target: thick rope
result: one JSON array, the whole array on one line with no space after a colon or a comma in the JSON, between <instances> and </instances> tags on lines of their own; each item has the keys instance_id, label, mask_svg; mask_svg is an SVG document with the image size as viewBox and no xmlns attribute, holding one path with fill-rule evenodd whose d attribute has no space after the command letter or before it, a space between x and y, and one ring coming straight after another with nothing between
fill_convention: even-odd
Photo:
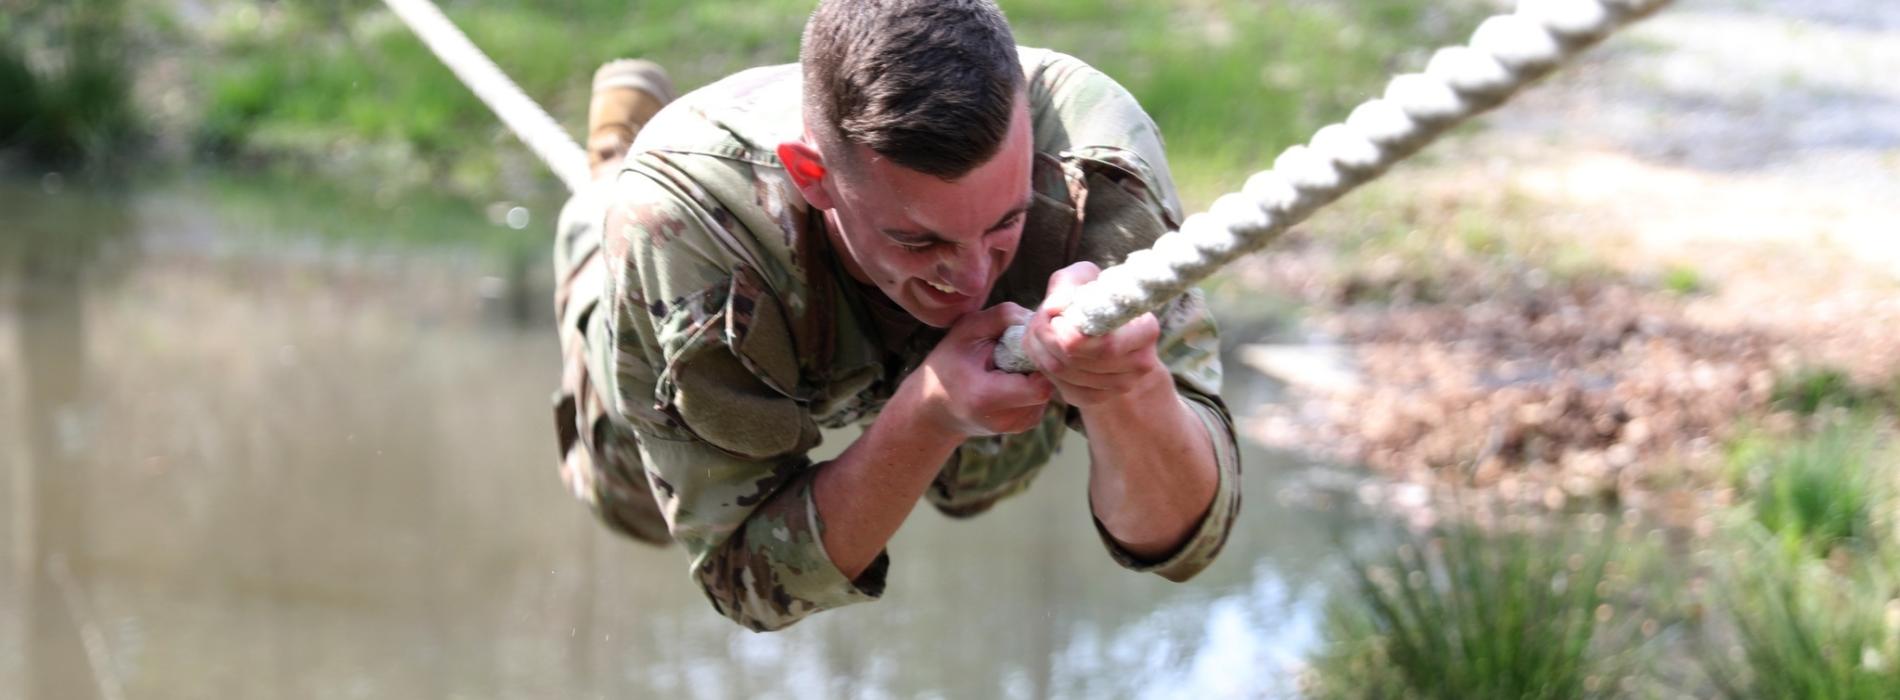
<instances>
[{"instance_id":1,"label":"thick rope","mask_svg":"<svg viewBox=\"0 0 1900 700\"><path fill-rule=\"evenodd\" d=\"M1360 104L1343 123L1324 127L1305 145L1291 146L1277 158L1272 169L1253 175L1239 192L1219 197L1209 211L1188 217L1178 230L1162 235L1150 249L1133 252L1124 262L1102 271L1097 279L1077 289L1063 316L1089 336L1102 336L1145 313L1156 310L1225 264L1263 247L1320 208L1375 177L1462 122L1493 107L1618 28L1661 9L1672 0L1521 0L1514 14L1492 16L1479 26L1467 46L1443 48L1432 57L1423 73L1400 75L1390 82L1383 96ZM995 365L1007 371L1027 374L1036 368L1022 353L1023 326L1007 330L995 352Z\"/></svg>"},{"instance_id":2,"label":"thick rope","mask_svg":"<svg viewBox=\"0 0 1900 700\"><path fill-rule=\"evenodd\" d=\"M591 180L585 152L555 120L511 80L456 27L430 0L385 0L386 4L432 51L468 87L573 191L578 191Z\"/></svg>"},{"instance_id":3,"label":"thick rope","mask_svg":"<svg viewBox=\"0 0 1900 700\"><path fill-rule=\"evenodd\" d=\"M1620 27L1657 11L1673 0L1520 0L1515 13L1490 17L1477 28L1468 45L1440 49L1423 72L1398 76L1389 83L1383 96L1358 105L1345 122L1324 127L1305 145L1291 146L1276 159L1273 168L1253 175L1240 191L1219 197L1208 212L1192 215L1180 226L1078 289L1063 316L1090 336L1101 336L1161 306L1227 263L1260 249L1323 206L1376 177L1460 123L1495 106ZM423 41L574 192L589 182L586 154L564 130L485 55L429 0L384 0ZM1006 331L993 356L997 367L1022 374L1036 370L1022 352L1023 326Z\"/></svg>"}]
</instances>

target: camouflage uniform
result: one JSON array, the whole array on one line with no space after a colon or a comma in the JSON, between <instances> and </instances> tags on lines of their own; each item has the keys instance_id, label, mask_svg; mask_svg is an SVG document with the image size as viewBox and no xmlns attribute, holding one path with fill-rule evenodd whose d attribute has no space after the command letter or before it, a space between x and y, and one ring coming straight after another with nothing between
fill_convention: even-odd
<instances>
[{"instance_id":1,"label":"camouflage uniform","mask_svg":"<svg viewBox=\"0 0 1900 700\"><path fill-rule=\"evenodd\" d=\"M747 70L686 96L659 114L638 137L623 172L576 196L563 213L556 253L560 331L567 364L557 407L565 483L609 524L638 539L664 543L669 533L689 551L692 573L719 611L755 631L781 628L820 610L879 597L889 560L883 553L855 582L844 577L825 553L812 492L814 465L806 455L820 440L820 430L869 421L941 336L844 272L827 241L822 213L803 202L775 155L776 144L799 136L800 69L788 65ZM1081 259L1108 267L1177 225L1181 215L1156 128L1121 86L1071 56L1026 47L1021 53L1032 103L1035 195L1018 254L987 302L1038 306L1052 272ZM1180 296L1161 313L1160 356L1175 376L1178 391L1211 434L1220 474L1214 505L1184 547L1161 562L1141 561L1100 532L1111 555L1125 567L1184 581L1212 562L1239 508L1239 465L1230 415L1221 400L1216 331L1198 290ZM968 440L940 471L926 496L941 512L971 516L1026 487L1069 429L1081 429L1080 415L1057 401L1037 428L1021 434Z\"/></svg>"}]
</instances>

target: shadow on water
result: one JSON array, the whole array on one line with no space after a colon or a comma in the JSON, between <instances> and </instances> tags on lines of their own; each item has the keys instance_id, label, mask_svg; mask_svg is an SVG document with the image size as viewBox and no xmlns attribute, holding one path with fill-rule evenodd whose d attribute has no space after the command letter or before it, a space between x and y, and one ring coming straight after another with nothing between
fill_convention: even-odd
<instances>
[{"instance_id":1,"label":"shadow on water","mask_svg":"<svg viewBox=\"0 0 1900 700\"><path fill-rule=\"evenodd\" d=\"M1248 447L1245 513L1220 562L1187 585L1123 571L1105 553L1087 513L1085 449L1073 440L1030 490L977 519L956 522L921 509L893 542L890 587L883 601L825 613L779 634L754 635L717 616L686 576L684 555L614 539L561 491L546 403L557 371L555 342L540 322L521 325L483 290L512 263L458 246L392 248L259 229L238 196L221 187L175 186L112 201L32 192L14 207L71 229L97 229L99 244L60 255L49 239L6 231L9 304L0 309L0 365L11 380L0 388L0 429L5 432L15 592L1 600L0 651L32 650L14 666L0 653L0 695L75 698L118 683L126 697L745 697L764 696L1116 697L1162 693L1214 697L1290 694L1294 669L1317 643L1322 604L1339 565L1333 543L1363 522L1349 509L1306 504L1311 465ZM1228 399L1244 412L1266 385L1233 365ZM311 208L332 222L363 215L340 206ZM84 599L84 621L57 601ZM824 449L840 450L850 433L829 435ZM70 577L43 565L58 553ZM285 194L279 212L307 207ZM277 220L283 232L319 225Z\"/></svg>"}]
</instances>

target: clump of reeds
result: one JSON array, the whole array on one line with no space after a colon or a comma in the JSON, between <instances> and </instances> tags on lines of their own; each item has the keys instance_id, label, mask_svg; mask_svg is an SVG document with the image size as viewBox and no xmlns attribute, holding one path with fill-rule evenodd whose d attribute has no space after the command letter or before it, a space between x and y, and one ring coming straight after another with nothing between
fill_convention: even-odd
<instances>
[{"instance_id":1,"label":"clump of reeds","mask_svg":"<svg viewBox=\"0 0 1900 700\"><path fill-rule=\"evenodd\" d=\"M1850 544L1870 545L1877 534L1880 507L1892 501L1894 472L1886 462L1892 456L1880 449L1878 431L1871 419L1838 417L1822 421L1813 434L1782 440L1744 442L1732 455L1732 468L1741 478L1757 522L1789 546L1824 555L1837 547Z\"/></svg>"},{"instance_id":2,"label":"clump of reeds","mask_svg":"<svg viewBox=\"0 0 1900 700\"><path fill-rule=\"evenodd\" d=\"M1721 597L1733 628L1727 640L1709 645L1702 662L1715 689L1728 698L1802 698L1846 700L1900 697L1900 566L1892 553L1867 553L1863 559L1848 563L1818 559L1766 542L1748 549L1727 578Z\"/></svg>"},{"instance_id":3,"label":"clump of reeds","mask_svg":"<svg viewBox=\"0 0 1900 700\"><path fill-rule=\"evenodd\" d=\"M1617 610L1620 580L1612 554L1614 534L1602 526L1488 529L1461 524L1444 526L1423 537L1411 536L1386 556L1352 564L1355 586L1329 608L1325 647L1315 660L1308 678L1310 695L1323 698L1409 697L1428 698L1601 698L1623 692L1633 669L1628 652L1638 644L1632 612Z\"/></svg>"},{"instance_id":4,"label":"clump of reeds","mask_svg":"<svg viewBox=\"0 0 1900 700\"><path fill-rule=\"evenodd\" d=\"M1729 698L1819 698L1823 699L1900 698L1900 551L1894 538L1895 482L1900 466L1878 418L1868 414L1850 415L1836 411L1820 417L1812 433L1738 451L1754 516L1742 526L1741 545L1720 578L1716 602L1729 625L1714 630L1701 659L1713 687ZM1828 374L1816 373L1788 383L1803 388L1799 395L1811 409L1846 408L1838 401L1849 386Z\"/></svg>"}]
</instances>

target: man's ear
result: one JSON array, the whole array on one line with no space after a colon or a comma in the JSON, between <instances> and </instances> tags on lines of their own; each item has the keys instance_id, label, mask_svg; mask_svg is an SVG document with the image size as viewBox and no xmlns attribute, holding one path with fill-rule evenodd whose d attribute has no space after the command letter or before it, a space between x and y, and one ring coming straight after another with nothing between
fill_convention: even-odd
<instances>
[{"instance_id":1,"label":"man's ear","mask_svg":"<svg viewBox=\"0 0 1900 700\"><path fill-rule=\"evenodd\" d=\"M805 200L820 209L829 210L835 206L830 194L824 186L824 181L829 173L816 149L802 141L786 141L779 144L777 153L787 172Z\"/></svg>"}]
</instances>

